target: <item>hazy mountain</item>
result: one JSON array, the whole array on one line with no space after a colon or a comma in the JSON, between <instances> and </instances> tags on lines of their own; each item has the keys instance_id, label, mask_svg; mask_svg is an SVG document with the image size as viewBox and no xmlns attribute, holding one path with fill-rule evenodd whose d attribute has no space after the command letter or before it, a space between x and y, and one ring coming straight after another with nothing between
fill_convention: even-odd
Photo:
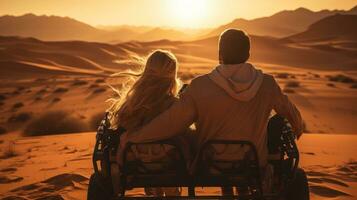
<instances>
[{"instance_id":1,"label":"hazy mountain","mask_svg":"<svg viewBox=\"0 0 357 200\"><path fill-rule=\"evenodd\" d=\"M149 41L166 39L173 40L186 40L191 39L198 34L202 34L202 30L192 30L184 29L182 30L170 28L161 28L146 26L132 26L128 25L118 26L100 26L96 28L84 23L68 17L48 16L45 15L39 16L32 14L26 14L21 16L11 16L7 15L0 17L0 35L5 36L11 36L32 37L44 40L80 40L95 41L117 43L133 40L144 41Z\"/></svg>"},{"instance_id":2,"label":"hazy mountain","mask_svg":"<svg viewBox=\"0 0 357 200\"><path fill-rule=\"evenodd\" d=\"M145 26L127 25L117 25L119 26L111 25L100 25L95 27L102 30L104 30L112 32L123 31L121 30L131 31L137 33L143 33L148 31L154 28L155 27L149 26Z\"/></svg>"},{"instance_id":3,"label":"hazy mountain","mask_svg":"<svg viewBox=\"0 0 357 200\"><path fill-rule=\"evenodd\" d=\"M14 36L12 35L27 37L33 37L38 38L44 40L90 40L100 35L104 32L89 25L67 17L49 16L44 15L38 16L31 14L26 14L21 16L11 16L7 15L0 17L0 35L9 36Z\"/></svg>"},{"instance_id":4,"label":"hazy mountain","mask_svg":"<svg viewBox=\"0 0 357 200\"><path fill-rule=\"evenodd\" d=\"M253 35L263 35L277 37L284 37L306 31L309 25L314 23L321 19L338 13L345 14L352 14L357 15L357 6L347 11L339 10L324 10L316 12L303 8L290 11L281 11L269 17L258 18L253 20L237 19L228 24L224 25L212 30L206 29L184 29L164 27L159 28L147 26L132 26L128 25L118 26L104 26L94 27L87 24L68 17L48 16L44 15L38 16L32 14L28 14L20 16L12 16L6 15L0 17L0 35L7 36L13 36L32 37L44 40L81 40L105 42L116 43L124 42L133 40L140 41L149 41L166 39L171 40L191 40L199 38L205 38L219 35L224 30L232 27L242 29Z\"/></svg>"},{"instance_id":5,"label":"hazy mountain","mask_svg":"<svg viewBox=\"0 0 357 200\"><path fill-rule=\"evenodd\" d=\"M316 12L309 10L305 8L299 8L295 10L288 10L279 12L273 15L268 17L264 17L251 20L241 19L236 19L229 23L221 26L215 29L207 35L203 36L205 37L218 35L224 30L228 28L237 28L242 29L251 34L258 35L262 35L278 37L282 37L287 36L301 32L306 30L308 26L323 18L339 13L344 14L352 14L357 15L357 6L347 11L343 10L323 10Z\"/></svg>"},{"instance_id":6,"label":"hazy mountain","mask_svg":"<svg viewBox=\"0 0 357 200\"><path fill-rule=\"evenodd\" d=\"M315 23L309 26L308 30L298 34L292 36L288 38L294 41L311 41L315 40L319 41L324 40L352 40L357 42L357 15L348 15L336 14L336 15L326 17L326 18L322 19Z\"/></svg>"},{"instance_id":7,"label":"hazy mountain","mask_svg":"<svg viewBox=\"0 0 357 200\"><path fill-rule=\"evenodd\" d=\"M190 37L189 36L182 32L177 30L172 29L154 28L150 30L137 36L136 39L136 40L143 41L152 41L164 39L173 40L186 40Z\"/></svg>"}]
</instances>

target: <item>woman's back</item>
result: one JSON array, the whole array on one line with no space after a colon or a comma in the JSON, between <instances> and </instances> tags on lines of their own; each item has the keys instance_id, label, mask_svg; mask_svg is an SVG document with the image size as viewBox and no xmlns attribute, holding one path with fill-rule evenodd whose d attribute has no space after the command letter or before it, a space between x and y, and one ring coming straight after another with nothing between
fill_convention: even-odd
<instances>
[{"instance_id":1,"label":"woman's back","mask_svg":"<svg viewBox=\"0 0 357 200\"><path fill-rule=\"evenodd\" d=\"M128 116L122 121L117 123L122 127L124 128L129 132L134 132L134 131L139 129L143 126L149 122L172 105L176 99L175 97L167 95L167 97L162 100L163 101L157 103L151 107L142 107L139 109L134 113L130 113L124 114Z\"/></svg>"},{"instance_id":2,"label":"woman's back","mask_svg":"<svg viewBox=\"0 0 357 200\"><path fill-rule=\"evenodd\" d=\"M130 117L124 122L119 124L129 132L132 132L139 129L146 124L150 122L150 121L170 107L174 102L176 98L171 96L167 96L163 101L150 108L144 108L140 109L137 113L133 113L132 117ZM132 151L133 155L129 156L129 159L152 160L161 159L166 156L167 151L172 149L166 145L149 145L141 146L137 146L133 146Z\"/></svg>"}]
</instances>

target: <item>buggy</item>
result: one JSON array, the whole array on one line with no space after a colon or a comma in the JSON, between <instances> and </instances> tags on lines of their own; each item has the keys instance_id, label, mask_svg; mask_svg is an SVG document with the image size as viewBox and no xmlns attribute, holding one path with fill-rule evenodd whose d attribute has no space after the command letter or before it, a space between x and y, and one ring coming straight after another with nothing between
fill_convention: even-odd
<instances>
[{"instance_id":1,"label":"buggy","mask_svg":"<svg viewBox=\"0 0 357 200\"><path fill-rule=\"evenodd\" d=\"M307 178L303 169L299 168L299 155L295 135L286 119L278 115L270 118L268 125L268 134L269 164L272 168L274 173L271 186L268 192L264 188L263 173L259 167L257 150L252 142L246 141L237 141L215 140L208 141L199 151L196 161L196 170L192 171L188 170L182 149L173 140L168 140L146 143L131 143L127 144L122 157L123 161L117 181L114 175L114 171L118 174L118 165L114 159L119 143L120 136L125 129L111 130L107 115L98 128L93 155L93 164L94 172L91 176L88 191L88 200L111 199L225 199L266 199L309 200L309 190ZM170 153L174 160L160 160L148 161L127 159L131 148L135 145L143 146L152 144L165 145L171 146ZM130 197L126 195L126 191L135 188L142 188L145 187L187 187L187 195L183 196L145 197ZM226 145L238 147L246 152L242 156L228 160L216 157L214 153L215 146ZM195 187L219 187L230 190L234 188L238 192L220 195L201 196L196 195ZM114 184L115 180L119 184Z\"/></svg>"}]
</instances>

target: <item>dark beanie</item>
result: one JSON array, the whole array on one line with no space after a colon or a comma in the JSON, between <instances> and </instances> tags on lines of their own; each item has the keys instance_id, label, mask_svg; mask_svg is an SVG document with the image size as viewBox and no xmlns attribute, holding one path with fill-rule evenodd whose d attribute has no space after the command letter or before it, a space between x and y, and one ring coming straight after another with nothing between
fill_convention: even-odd
<instances>
[{"instance_id":1,"label":"dark beanie","mask_svg":"<svg viewBox=\"0 0 357 200\"><path fill-rule=\"evenodd\" d=\"M248 36L244 31L236 29L227 29L220 35L219 42L219 60L221 64L236 64L243 63L247 61L250 55L249 50L250 52L250 40Z\"/></svg>"}]
</instances>

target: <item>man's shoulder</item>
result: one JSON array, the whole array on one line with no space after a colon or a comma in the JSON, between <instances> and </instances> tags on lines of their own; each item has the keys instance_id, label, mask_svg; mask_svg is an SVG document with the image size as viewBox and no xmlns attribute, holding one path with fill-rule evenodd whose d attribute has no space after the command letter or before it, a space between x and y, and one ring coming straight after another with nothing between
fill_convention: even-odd
<instances>
[{"instance_id":1,"label":"man's shoulder","mask_svg":"<svg viewBox=\"0 0 357 200\"><path fill-rule=\"evenodd\" d=\"M269 83L274 82L275 82L275 79L273 75L267 73L263 73L263 81L267 82L271 82Z\"/></svg>"},{"instance_id":2,"label":"man's shoulder","mask_svg":"<svg viewBox=\"0 0 357 200\"><path fill-rule=\"evenodd\" d=\"M204 88L206 89L210 87L211 82L208 76L208 74L204 74L199 76L198 76L193 79L192 79L187 88L186 90L185 88L185 93L189 93L194 96L204 91L208 91L206 90L202 90L202 88Z\"/></svg>"},{"instance_id":3,"label":"man's shoulder","mask_svg":"<svg viewBox=\"0 0 357 200\"><path fill-rule=\"evenodd\" d=\"M190 84L191 85L195 85L204 83L208 81L209 81L209 79L208 74L204 74L199 76L198 76L193 79Z\"/></svg>"}]
</instances>

